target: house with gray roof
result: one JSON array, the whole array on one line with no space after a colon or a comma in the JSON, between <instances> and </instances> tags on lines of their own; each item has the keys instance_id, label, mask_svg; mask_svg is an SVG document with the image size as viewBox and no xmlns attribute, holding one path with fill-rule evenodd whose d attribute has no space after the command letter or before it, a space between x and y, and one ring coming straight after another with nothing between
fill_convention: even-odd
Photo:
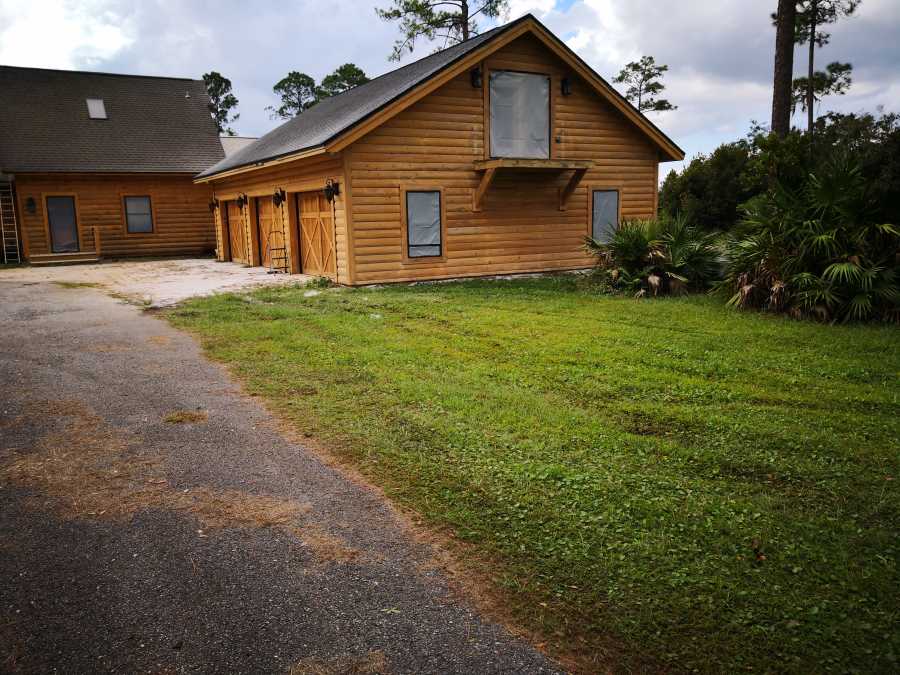
<instances>
[{"instance_id":1,"label":"house with gray roof","mask_svg":"<svg viewBox=\"0 0 900 675\"><path fill-rule=\"evenodd\" d=\"M14 195L12 204L2 205L4 238L14 217L21 254L33 263L51 263L98 259L99 255L115 257L199 254L214 250L215 237L209 186L192 182L193 177L226 157L208 106L209 100L204 83L198 80L0 66L0 172L5 178L0 194Z\"/></svg>"}]
</instances>

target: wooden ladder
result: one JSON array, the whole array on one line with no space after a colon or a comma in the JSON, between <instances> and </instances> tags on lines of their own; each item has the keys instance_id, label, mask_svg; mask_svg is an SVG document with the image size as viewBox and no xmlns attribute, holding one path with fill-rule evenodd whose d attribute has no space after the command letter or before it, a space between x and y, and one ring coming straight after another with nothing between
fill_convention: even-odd
<instances>
[{"instance_id":1,"label":"wooden ladder","mask_svg":"<svg viewBox=\"0 0 900 675\"><path fill-rule=\"evenodd\" d=\"M4 264L20 264L21 260L12 183L4 180L0 180L0 235L2 235L3 260Z\"/></svg>"},{"instance_id":2,"label":"wooden ladder","mask_svg":"<svg viewBox=\"0 0 900 675\"><path fill-rule=\"evenodd\" d=\"M279 216L281 237L281 247L272 247L273 239L271 232L268 238L267 247L269 262L268 274L289 273L289 265L286 235L285 221L283 205L275 207L281 211ZM274 217L274 208L273 210L273 219Z\"/></svg>"}]
</instances>

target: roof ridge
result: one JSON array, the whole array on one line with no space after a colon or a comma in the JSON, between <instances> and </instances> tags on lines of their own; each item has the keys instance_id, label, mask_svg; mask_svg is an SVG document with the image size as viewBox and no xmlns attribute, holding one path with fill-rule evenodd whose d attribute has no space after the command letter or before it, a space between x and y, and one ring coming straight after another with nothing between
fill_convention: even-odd
<instances>
[{"instance_id":1,"label":"roof ridge","mask_svg":"<svg viewBox=\"0 0 900 675\"><path fill-rule=\"evenodd\" d=\"M144 75L128 73L115 73L99 71L61 69L25 66L19 66L0 64L0 68L4 68L14 70L25 70L88 75L95 75L107 77L121 77L147 79L157 79L196 82L203 82L203 80L194 78L186 77L151 75Z\"/></svg>"}]
</instances>

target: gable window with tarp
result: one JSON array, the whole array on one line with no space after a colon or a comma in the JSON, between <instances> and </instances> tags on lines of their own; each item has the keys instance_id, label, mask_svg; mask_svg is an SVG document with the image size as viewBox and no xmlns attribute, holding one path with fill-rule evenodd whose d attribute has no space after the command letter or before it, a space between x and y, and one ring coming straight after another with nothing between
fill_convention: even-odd
<instances>
[{"instance_id":1,"label":"gable window with tarp","mask_svg":"<svg viewBox=\"0 0 900 675\"><path fill-rule=\"evenodd\" d=\"M503 158L549 159L550 155L550 78L544 75L506 71L495 71L490 74L490 151L492 157Z\"/></svg>"}]
</instances>

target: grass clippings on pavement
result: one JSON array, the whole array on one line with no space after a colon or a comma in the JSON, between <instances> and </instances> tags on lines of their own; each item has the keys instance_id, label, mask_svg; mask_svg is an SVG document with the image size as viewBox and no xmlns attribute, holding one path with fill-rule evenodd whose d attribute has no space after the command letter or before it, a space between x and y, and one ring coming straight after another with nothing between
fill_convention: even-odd
<instances>
[{"instance_id":1,"label":"grass clippings on pavement","mask_svg":"<svg viewBox=\"0 0 900 675\"><path fill-rule=\"evenodd\" d=\"M163 417L163 421L170 424L189 424L202 423L207 421L209 415L205 411L189 410L178 410L169 413Z\"/></svg>"},{"instance_id":2,"label":"grass clippings on pavement","mask_svg":"<svg viewBox=\"0 0 900 675\"><path fill-rule=\"evenodd\" d=\"M227 364L251 395L261 396L280 417L355 467L402 505L468 546L467 563L485 572L521 624L548 637L550 653L580 653L584 671L658 663L663 670L831 672L892 669L900 656L897 608L900 604L900 383L900 331L890 326L828 326L730 310L709 298L693 297L645 301L599 295L574 276L537 279L352 289L307 296L302 289L268 288L251 292L257 303L227 294L190 301L169 315L175 325L194 331L210 356Z\"/></svg>"},{"instance_id":3,"label":"grass clippings on pavement","mask_svg":"<svg viewBox=\"0 0 900 675\"><path fill-rule=\"evenodd\" d=\"M31 406L28 415L46 418L53 427L38 443L34 451L14 458L0 469L0 475L18 484L39 490L41 494L53 498L58 513L64 517L127 520L140 511L151 509L164 509L193 515L204 528L278 528L298 538L321 562L347 562L357 558L360 553L306 518L313 510L309 503L268 495L258 495L236 490L223 490L204 487L176 488L164 477L162 457L135 452L129 438L107 424L79 401L46 401Z\"/></svg>"},{"instance_id":4,"label":"grass clippings on pavement","mask_svg":"<svg viewBox=\"0 0 900 675\"><path fill-rule=\"evenodd\" d=\"M390 675L391 670L387 659L382 651L377 650L371 652L364 656L347 655L325 659L317 657L310 657L300 661L289 668L287 675Z\"/></svg>"}]
</instances>

